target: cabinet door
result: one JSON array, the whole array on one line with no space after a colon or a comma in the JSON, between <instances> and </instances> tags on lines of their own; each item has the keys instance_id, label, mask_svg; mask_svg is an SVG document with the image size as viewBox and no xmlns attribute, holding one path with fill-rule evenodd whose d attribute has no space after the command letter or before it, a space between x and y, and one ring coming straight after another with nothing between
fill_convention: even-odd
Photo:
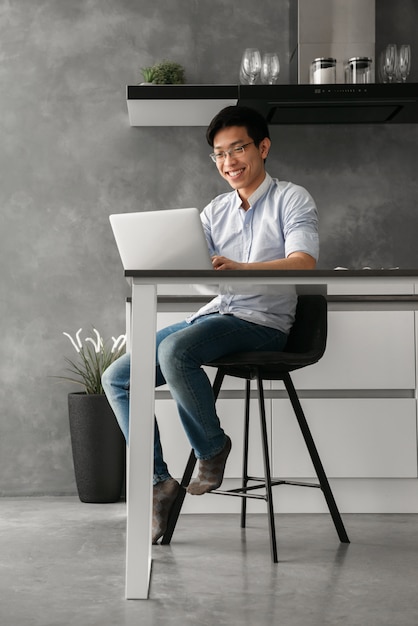
<instances>
[{"instance_id":1,"label":"cabinet door","mask_svg":"<svg viewBox=\"0 0 418 626\"><path fill-rule=\"evenodd\" d=\"M330 311L328 317L328 335L326 352L321 360L316 364L295 372L292 378L296 387L300 389L385 389L415 389L415 358L414 315L413 311Z\"/></svg>"},{"instance_id":2,"label":"cabinet door","mask_svg":"<svg viewBox=\"0 0 418 626\"><path fill-rule=\"evenodd\" d=\"M417 478L416 401L413 399L375 398L355 399L302 399L301 403L328 477L343 478ZM300 478L316 476L289 400L274 399L273 403L272 432L273 468L275 476Z\"/></svg>"}]
</instances>

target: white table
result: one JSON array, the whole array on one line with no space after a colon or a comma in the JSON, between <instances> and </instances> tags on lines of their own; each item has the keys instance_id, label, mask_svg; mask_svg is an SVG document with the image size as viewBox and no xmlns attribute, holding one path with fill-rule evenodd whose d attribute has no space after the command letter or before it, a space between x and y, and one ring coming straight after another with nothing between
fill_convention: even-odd
<instances>
[{"instance_id":1,"label":"white table","mask_svg":"<svg viewBox=\"0 0 418 626\"><path fill-rule=\"evenodd\" d=\"M248 283L268 285L296 285L298 293L326 293L328 285L337 283L346 285L362 283L380 282L386 286L393 284L400 285L418 281L418 270L373 270L343 271L323 270L301 271L197 271L150 271L128 270L124 273L132 287L131 326L131 378L130 401L130 438L127 468L127 529L126 552L126 599L148 599L152 559L151 531L152 523L152 488L155 384L155 347L157 300L157 284L181 284Z\"/></svg>"}]
</instances>

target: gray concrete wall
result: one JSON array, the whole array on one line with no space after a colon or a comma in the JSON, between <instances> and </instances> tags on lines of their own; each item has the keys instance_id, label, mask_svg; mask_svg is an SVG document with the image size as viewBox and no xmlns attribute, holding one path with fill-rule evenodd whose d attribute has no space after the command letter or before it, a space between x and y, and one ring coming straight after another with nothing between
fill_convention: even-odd
<instances>
[{"instance_id":1,"label":"gray concrete wall","mask_svg":"<svg viewBox=\"0 0 418 626\"><path fill-rule=\"evenodd\" d=\"M191 205L203 207L213 196L227 189L209 160L203 128L129 128L124 86L142 81L139 68L168 57L185 65L188 83L236 83L242 49L248 46L278 50L282 60L281 82L288 82L288 0L242 0L238 4L219 0L159 0L155 2L136 0L0 0L0 256L1 278L0 322L1 334L0 387L0 495L71 494L75 490L67 419L67 393L75 388L50 377L64 372L64 356L74 356L63 330L73 334L82 326L88 336L93 324L107 337L124 332L124 299L128 291L108 223L109 213ZM418 267L416 240L418 129L414 126L323 127L273 128L273 146L268 169L272 175L305 185L316 198L321 216L321 267L352 265ZM408 37L417 39L417 3L408 3ZM390 31L392 2L376 0L383 9L383 26Z\"/></svg>"}]
</instances>

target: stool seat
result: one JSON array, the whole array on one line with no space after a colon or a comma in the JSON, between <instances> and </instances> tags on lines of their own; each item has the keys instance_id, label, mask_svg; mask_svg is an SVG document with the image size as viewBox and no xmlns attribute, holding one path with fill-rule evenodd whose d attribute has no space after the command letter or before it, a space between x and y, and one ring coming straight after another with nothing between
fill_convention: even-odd
<instances>
[{"instance_id":1,"label":"stool seat","mask_svg":"<svg viewBox=\"0 0 418 626\"><path fill-rule=\"evenodd\" d=\"M263 351L239 352L228 355L205 364L218 369L213 386L215 401L218 397L225 375L246 379L242 484L240 488L227 490L218 489L209 493L242 497L241 516L241 527L244 528L246 523L246 502L248 498L263 498L267 504L271 556L273 562L278 563L272 491L272 487L285 484L297 486L316 487L322 490L337 532L341 542L350 543L325 472L289 372L311 365L319 361L325 352L327 336L327 301L322 295L301 295L298 299L294 323L283 351ZM271 477L269 448L263 386L263 380L279 380L283 381L318 478L318 483L285 480ZM248 474L249 427L250 417L250 380L256 380L263 453L264 477L255 477ZM196 458L192 449L181 483L181 490L171 512L166 531L162 540L163 545L170 543L185 495L185 490L191 479L196 462ZM265 489L265 495L258 495L253 492L259 489Z\"/></svg>"},{"instance_id":2,"label":"stool seat","mask_svg":"<svg viewBox=\"0 0 418 626\"><path fill-rule=\"evenodd\" d=\"M284 374L307 366L316 362L320 358L315 358L315 355L308 355L299 353L263 351L258 352L238 352L205 364L212 367L223 368L226 375L242 378L256 379L259 374L265 380L281 380Z\"/></svg>"}]
</instances>

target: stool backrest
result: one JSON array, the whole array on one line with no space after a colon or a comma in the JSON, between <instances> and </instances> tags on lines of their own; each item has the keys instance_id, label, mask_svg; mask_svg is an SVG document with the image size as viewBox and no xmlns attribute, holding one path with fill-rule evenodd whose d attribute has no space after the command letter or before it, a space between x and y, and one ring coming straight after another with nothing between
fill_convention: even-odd
<instances>
[{"instance_id":1,"label":"stool backrest","mask_svg":"<svg viewBox=\"0 0 418 626\"><path fill-rule=\"evenodd\" d=\"M313 363L319 360L323 355L325 351L327 338L327 301L325 297L321 295L300 295L298 298L295 321L289 335L284 352L288 353L299 354L303 353L306 360Z\"/></svg>"}]
</instances>

